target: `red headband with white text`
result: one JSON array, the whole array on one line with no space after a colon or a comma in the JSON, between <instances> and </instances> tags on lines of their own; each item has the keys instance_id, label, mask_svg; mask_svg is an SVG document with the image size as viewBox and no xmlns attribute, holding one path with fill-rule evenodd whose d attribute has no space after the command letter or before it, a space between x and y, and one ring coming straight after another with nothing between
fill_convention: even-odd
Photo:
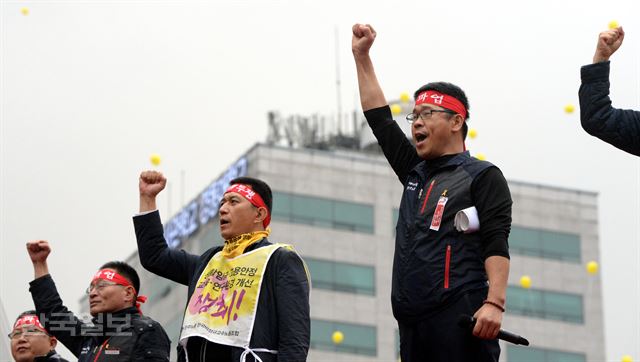
<instances>
[{"instance_id":1,"label":"red headband with white text","mask_svg":"<svg viewBox=\"0 0 640 362\"><path fill-rule=\"evenodd\" d=\"M116 284L124 286L129 286L133 287L129 280L119 274L115 270L109 269L102 269L97 272L94 276L92 280L92 284L98 280L104 280L116 283ZM146 302L147 298L146 296L138 295L134 287L134 291L136 294L136 307L141 315L142 313L140 308L142 303Z\"/></svg>"},{"instance_id":2,"label":"red headband with white text","mask_svg":"<svg viewBox=\"0 0 640 362\"><path fill-rule=\"evenodd\" d=\"M33 326L42 331L48 334L48 333L41 323L40 323L39 319L37 315L25 315L21 317L14 323L13 330L22 328L24 326Z\"/></svg>"},{"instance_id":3,"label":"red headband with white text","mask_svg":"<svg viewBox=\"0 0 640 362\"><path fill-rule=\"evenodd\" d=\"M416 98L415 105L426 104L430 104L443 107L459 114L466 120L467 111L462 102L455 98L451 96L432 90L428 90L419 94Z\"/></svg>"},{"instance_id":4,"label":"red headband with white text","mask_svg":"<svg viewBox=\"0 0 640 362\"><path fill-rule=\"evenodd\" d=\"M241 184L233 184L226 190L225 194L231 192L238 193L246 199L253 205L258 208L262 207L266 209L267 213L267 217L263 221L263 225L265 228L270 224L271 216L269 210L261 196L253 190L249 185Z\"/></svg>"}]
</instances>

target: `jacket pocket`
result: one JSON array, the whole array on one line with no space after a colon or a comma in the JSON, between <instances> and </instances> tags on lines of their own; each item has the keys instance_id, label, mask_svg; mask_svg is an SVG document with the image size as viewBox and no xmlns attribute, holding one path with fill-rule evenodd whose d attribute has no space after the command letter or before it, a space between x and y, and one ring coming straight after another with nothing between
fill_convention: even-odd
<instances>
[{"instance_id":1,"label":"jacket pocket","mask_svg":"<svg viewBox=\"0 0 640 362\"><path fill-rule=\"evenodd\" d=\"M449 287L450 264L451 260L451 245L447 245L445 256L445 260L444 279L444 289L448 289Z\"/></svg>"}]
</instances>

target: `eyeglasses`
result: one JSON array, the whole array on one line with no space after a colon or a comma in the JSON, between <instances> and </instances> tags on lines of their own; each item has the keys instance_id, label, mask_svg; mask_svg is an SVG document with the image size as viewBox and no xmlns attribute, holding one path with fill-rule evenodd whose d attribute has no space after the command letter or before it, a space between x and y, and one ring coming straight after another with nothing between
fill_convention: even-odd
<instances>
[{"instance_id":1,"label":"eyeglasses","mask_svg":"<svg viewBox=\"0 0 640 362\"><path fill-rule=\"evenodd\" d=\"M423 109L419 114L413 113L407 114L406 119L409 123L412 123L418 119L425 120L433 116L433 113L439 113L456 114L456 112L449 110L448 110Z\"/></svg>"},{"instance_id":2,"label":"eyeglasses","mask_svg":"<svg viewBox=\"0 0 640 362\"><path fill-rule=\"evenodd\" d=\"M18 339L22 337L23 336L27 337L32 336L39 336L46 335L47 333L39 329L35 328L21 328L23 329L19 329L15 330L8 334L9 339Z\"/></svg>"},{"instance_id":3,"label":"eyeglasses","mask_svg":"<svg viewBox=\"0 0 640 362\"><path fill-rule=\"evenodd\" d=\"M109 286L113 286L118 285L120 284L105 282L98 282L95 284L93 284L88 287L87 287L86 291L85 291L88 296L94 288L98 292L100 292L105 288Z\"/></svg>"}]
</instances>

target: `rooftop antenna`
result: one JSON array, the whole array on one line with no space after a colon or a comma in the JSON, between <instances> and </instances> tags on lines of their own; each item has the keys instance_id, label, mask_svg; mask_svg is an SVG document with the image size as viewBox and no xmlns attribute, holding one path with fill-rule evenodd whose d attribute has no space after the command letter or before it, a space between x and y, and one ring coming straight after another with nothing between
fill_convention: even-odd
<instances>
[{"instance_id":1,"label":"rooftop antenna","mask_svg":"<svg viewBox=\"0 0 640 362\"><path fill-rule=\"evenodd\" d=\"M340 132L342 121L342 111L341 88L340 66L339 47L339 33L337 25L334 26L335 42L335 53L336 75L336 89L337 111L337 117L338 129Z\"/></svg>"}]
</instances>

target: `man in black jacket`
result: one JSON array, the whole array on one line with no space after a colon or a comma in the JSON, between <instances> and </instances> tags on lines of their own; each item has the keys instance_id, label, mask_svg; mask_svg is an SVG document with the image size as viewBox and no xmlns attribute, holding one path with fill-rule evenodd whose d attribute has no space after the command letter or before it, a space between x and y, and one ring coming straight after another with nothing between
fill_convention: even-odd
<instances>
[{"instance_id":1,"label":"man in black jacket","mask_svg":"<svg viewBox=\"0 0 640 362\"><path fill-rule=\"evenodd\" d=\"M609 95L609 86L610 56L614 54L622 44L625 34L622 27L617 27L600 33L592 64L583 66L581 70L582 83L579 92L579 97L581 112L581 120L582 126L586 132L622 150L640 157L640 111L617 109L612 107Z\"/></svg>"},{"instance_id":2,"label":"man in black jacket","mask_svg":"<svg viewBox=\"0 0 640 362\"><path fill-rule=\"evenodd\" d=\"M69 362L54 351L57 344L56 338L48 334L44 327L40 322L36 310L30 310L20 314L14 323L13 328L9 336L11 343L11 352L15 362Z\"/></svg>"},{"instance_id":3,"label":"man in black jacket","mask_svg":"<svg viewBox=\"0 0 640 362\"><path fill-rule=\"evenodd\" d=\"M184 315L178 351L178 360L201 361L305 361L310 343L309 280L303 260L287 245L268 242L272 202L272 191L264 181L246 177L234 179L222 198L219 211L220 232L225 242L224 246L211 248L200 256L169 248L163 234L163 230L156 204L156 195L165 188L166 180L160 172L146 171L141 173L139 181L140 203L140 214L133 218L141 263L148 270L158 275L188 286L188 300Z\"/></svg>"},{"instance_id":4,"label":"man in black jacket","mask_svg":"<svg viewBox=\"0 0 640 362\"><path fill-rule=\"evenodd\" d=\"M142 315L139 308L146 298L137 294L140 289L140 282L136 270L124 262L111 262L104 264L93 277L87 290L93 324L85 324L64 306L48 269L47 258L51 251L48 241L39 240L27 243L27 249L34 268L35 279L30 284L30 289L37 313L44 328L61 342L77 357L79 362L122 361L148 361L165 362L169 360L170 342L163 328L156 322L150 318Z\"/></svg>"},{"instance_id":5,"label":"man in black jacket","mask_svg":"<svg viewBox=\"0 0 640 362\"><path fill-rule=\"evenodd\" d=\"M399 326L401 358L403 362L426 361L498 361L500 350L496 337L500 328L505 307L506 287L509 272L508 235L510 230L512 201L506 181L498 168L489 163L470 157L464 146L467 127L468 101L463 91L453 84L441 82L427 84L415 92L415 108L406 118L412 125L413 147L393 118L377 79L369 53L377 33L368 25L355 24L353 28L352 49L356 65L362 107L368 122L388 161L404 187L397 226L392 281L392 309ZM480 223L480 231L463 233L454 226L455 214L475 206ZM473 315L477 321L472 331L458 326L460 315Z\"/></svg>"}]
</instances>

